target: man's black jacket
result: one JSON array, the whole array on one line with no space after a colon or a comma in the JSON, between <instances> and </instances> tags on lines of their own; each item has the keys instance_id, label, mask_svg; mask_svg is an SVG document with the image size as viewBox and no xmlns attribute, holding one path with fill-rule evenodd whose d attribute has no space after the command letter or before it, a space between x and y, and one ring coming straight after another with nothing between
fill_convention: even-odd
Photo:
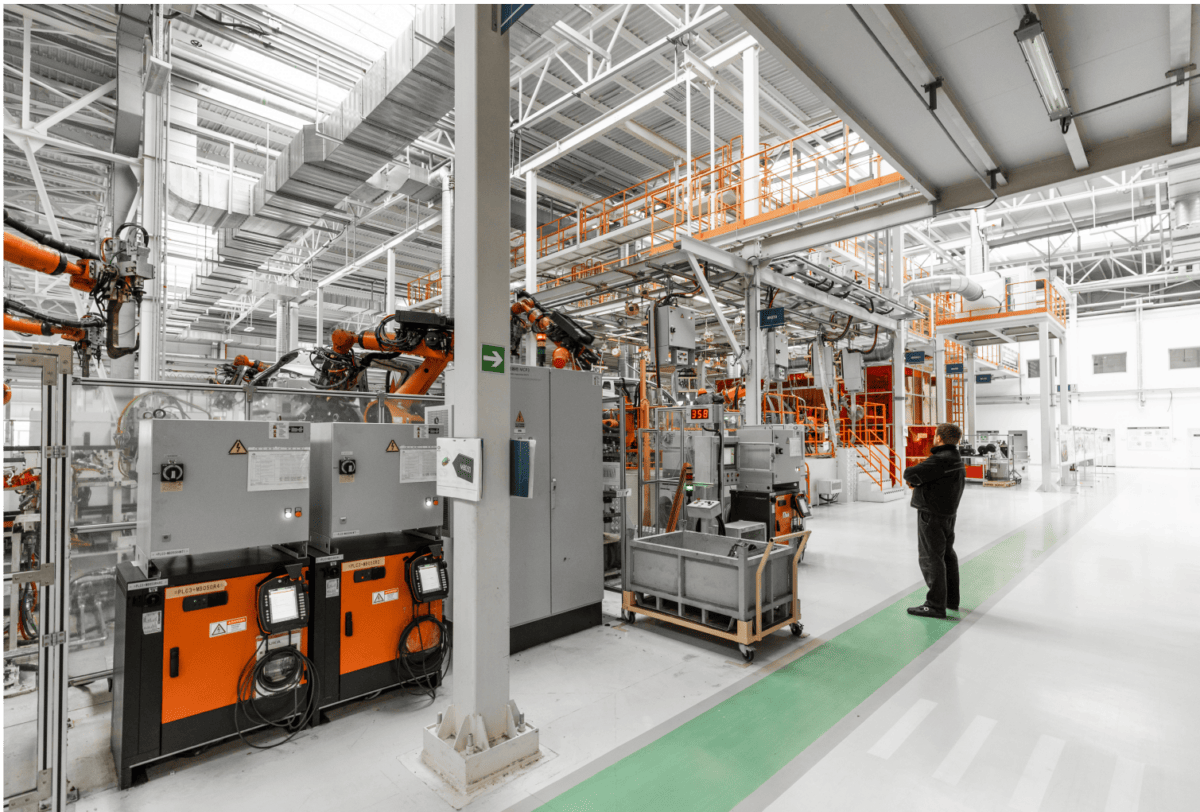
<instances>
[{"instance_id":1,"label":"man's black jacket","mask_svg":"<svg viewBox=\"0 0 1200 812\"><path fill-rule=\"evenodd\" d=\"M955 516L965 485L965 470L957 447L952 445L940 445L933 448L929 457L916 465L906 468L903 474L904 480L914 488L910 506L944 516Z\"/></svg>"}]
</instances>

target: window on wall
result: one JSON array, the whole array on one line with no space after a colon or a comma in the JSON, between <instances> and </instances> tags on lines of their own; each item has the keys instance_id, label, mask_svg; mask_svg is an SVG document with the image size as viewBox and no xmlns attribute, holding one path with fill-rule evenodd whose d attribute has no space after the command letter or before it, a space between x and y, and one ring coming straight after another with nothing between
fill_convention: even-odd
<instances>
[{"instance_id":1,"label":"window on wall","mask_svg":"<svg viewBox=\"0 0 1200 812\"><path fill-rule=\"evenodd\" d=\"M1126 372L1126 353L1121 353L1099 354L1093 356L1093 374L1099 374L1122 373Z\"/></svg>"},{"instance_id":2,"label":"window on wall","mask_svg":"<svg viewBox=\"0 0 1200 812\"><path fill-rule=\"evenodd\" d=\"M1200 347L1194 347L1190 348L1178 348L1169 350L1170 369L1200 368Z\"/></svg>"},{"instance_id":3,"label":"window on wall","mask_svg":"<svg viewBox=\"0 0 1200 812\"><path fill-rule=\"evenodd\" d=\"M1028 377L1031 378L1040 378L1040 361L1035 359L1027 361Z\"/></svg>"}]
</instances>

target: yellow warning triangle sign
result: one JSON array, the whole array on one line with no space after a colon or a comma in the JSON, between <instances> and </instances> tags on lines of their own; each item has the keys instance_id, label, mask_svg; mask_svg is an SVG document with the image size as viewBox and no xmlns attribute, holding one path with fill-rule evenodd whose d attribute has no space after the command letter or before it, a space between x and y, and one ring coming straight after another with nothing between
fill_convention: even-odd
<instances>
[{"instance_id":1,"label":"yellow warning triangle sign","mask_svg":"<svg viewBox=\"0 0 1200 812\"><path fill-rule=\"evenodd\" d=\"M247 449L240 440L235 440L234 444L228 453L229 455L248 454Z\"/></svg>"},{"instance_id":2,"label":"yellow warning triangle sign","mask_svg":"<svg viewBox=\"0 0 1200 812\"><path fill-rule=\"evenodd\" d=\"M393 438L390 442L386 450L388 452L397 452L400 450L397 444Z\"/></svg>"}]
</instances>

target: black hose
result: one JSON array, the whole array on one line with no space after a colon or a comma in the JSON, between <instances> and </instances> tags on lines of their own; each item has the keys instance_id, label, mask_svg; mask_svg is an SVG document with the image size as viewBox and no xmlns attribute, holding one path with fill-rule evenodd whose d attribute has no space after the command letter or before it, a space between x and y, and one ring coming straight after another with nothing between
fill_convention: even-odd
<instances>
[{"instance_id":1,"label":"black hose","mask_svg":"<svg viewBox=\"0 0 1200 812\"><path fill-rule=\"evenodd\" d=\"M300 350L296 349L288 352L281 356L278 360L261 372L256 375L253 379L248 382L252 385L265 385L284 366L292 362L298 357Z\"/></svg>"},{"instance_id":2,"label":"black hose","mask_svg":"<svg viewBox=\"0 0 1200 812\"><path fill-rule=\"evenodd\" d=\"M400 682L420 688L434 698L436 694L436 689L443 681L449 669L452 644L449 629L445 622L430 612L422 615L415 614L418 606L414 606L413 619L400 634L397 648L396 661ZM421 628L430 624L437 633L437 639L427 646ZM415 634L418 647L414 649L410 648L409 641Z\"/></svg>"},{"instance_id":3,"label":"black hose","mask_svg":"<svg viewBox=\"0 0 1200 812\"><path fill-rule=\"evenodd\" d=\"M255 653L243 669L238 685L237 700L235 706L235 727L239 737L245 744L256 749L272 749L291 740L305 727L316 720L319 709L320 685L318 670L312 660L291 645L268 650L260 659L257 654L266 643L265 636ZM254 727L266 727L288 732L288 736L265 746L246 740L242 719ZM276 698L289 691L292 701L283 718L268 716L259 705L262 697L257 696L260 686L268 692L267 698ZM278 667L281 671L277 677L268 673L268 666Z\"/></svg>"},{"instance_id":4,"label":"black hose","mask_svg":"<svg viewBox=\"0 0 1200 812\"><path fill-rule=\"evenodd\" d=\"M93 260L98 262L102 261L100 256L92 251L68 244L46 233L36 229L18 220L10 215L7 209L4 209L4 224L21 233L39 243L65 254L76 256L82 259Z\"/></svg>"}]
</instances>

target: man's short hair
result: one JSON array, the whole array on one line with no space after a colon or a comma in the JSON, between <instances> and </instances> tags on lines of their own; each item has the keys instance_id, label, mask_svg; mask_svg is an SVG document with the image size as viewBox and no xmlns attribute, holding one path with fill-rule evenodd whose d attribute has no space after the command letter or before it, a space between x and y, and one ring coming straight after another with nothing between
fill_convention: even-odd
<instances>
[{"instance_id":1,"label":"man's short hair","mask_svg":"<svg viewBox=\"0 0 1200 812\"><path fill-rule=\"evenodd\" d=\"M937 425L937 433L946 445L958 445L962 438L962 431L958 425L951 423L945 423Z\"/></svg>"}]
</instances>

